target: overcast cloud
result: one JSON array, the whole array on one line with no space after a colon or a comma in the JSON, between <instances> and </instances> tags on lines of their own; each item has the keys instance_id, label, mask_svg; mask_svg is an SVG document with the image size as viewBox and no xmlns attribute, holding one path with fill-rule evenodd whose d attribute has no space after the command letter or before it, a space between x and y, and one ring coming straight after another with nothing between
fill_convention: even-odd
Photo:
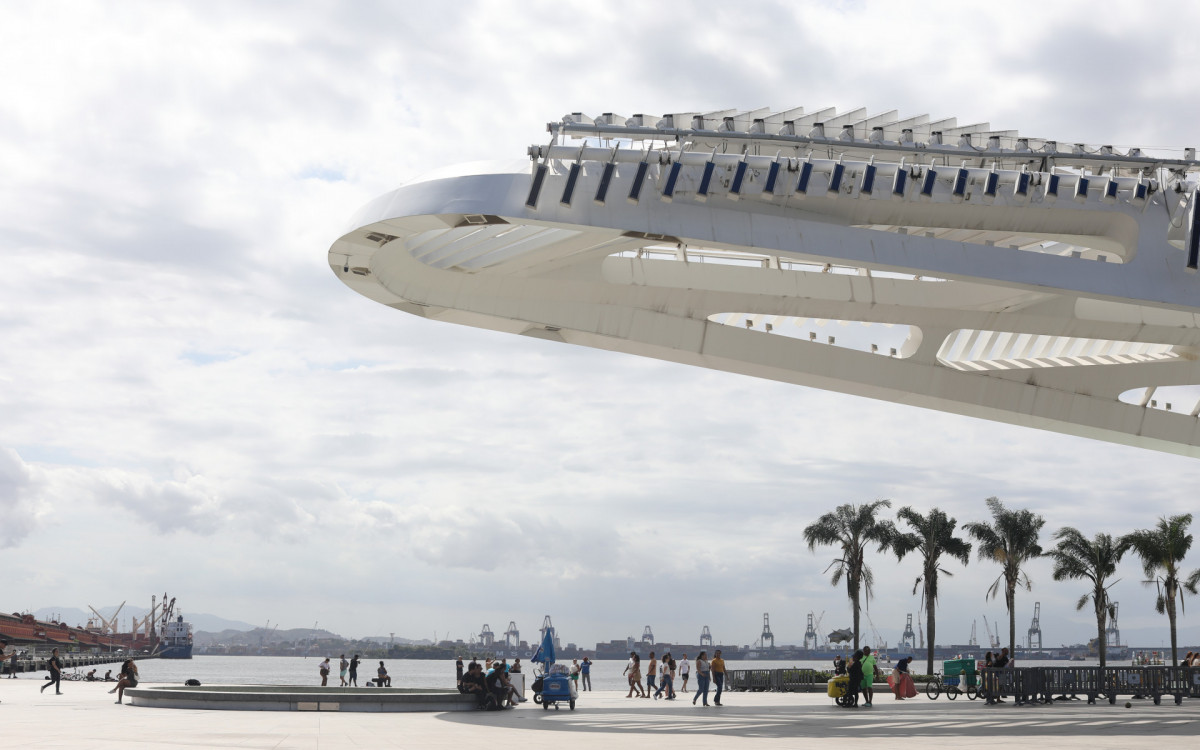
<instances>
[{"instance_id":1,"label":"overcast cloud","mask_svg":"<svg viewBox=\"0 0 1200 750\"><path fill-rule=\"evenodd\" d=\"M801 641L807 612L825 613L825 630L850 624L845 595L823 575L833 551L808 552L799 541L802 527L838 504L890 498L896 506L941 507L961 522L984 519L987 496L1044 514L1048 536L1064 524L1120 534L1193 507L1200 465L1194 460L416 318L358 297L329 273L325 253L360 205L427 170L459 161L518 158L566 111L625 113L833 106L961 118L1061 140L1159 147L1197 145L1200 98L1194 55L1200 8L1188 3L601 2L39 2L0 8L0 376L0 552L4 610L111 605L168 590L187 611L299 628L315 622L347 636L461 637L515 620L527 636L551 613L564 639L582 644L639 634L647 623L661 640L694 641L705 624L720 642L748 644L768 611L779 643ZM1042 562L1031 568L1035 591L1018 595L1019 633L1040 600L1046 644L1082 642L1094 634L1091 614L1073 611L1082 585L1054 583ZM939 640L965 642L975 618L1004 619L1003 603L983 600L998 568L974 562L943 582ZM911 593L917 565L877 558L872 623L892 643L919 601ZM1166 640L1166 626L1131 559L1114 590L1126 639L1148 646ZM1200 645L1200 617L1183 617L1180 642Z\"/></svg>"}]
</instances>

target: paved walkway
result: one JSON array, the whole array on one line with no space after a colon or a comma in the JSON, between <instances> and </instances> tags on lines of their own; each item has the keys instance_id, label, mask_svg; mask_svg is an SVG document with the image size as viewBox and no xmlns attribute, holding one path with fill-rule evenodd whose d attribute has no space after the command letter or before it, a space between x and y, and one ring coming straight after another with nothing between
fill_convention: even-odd
<instances>
[{"instance_id":1,"label":"paved walkway","mask_svg":"<svg viewBox=\"0 0 1200 750\"><path fill-rule=\"evenodd\" d=\"M523 748L554 745L579 750L594 748L640 749L829 748L832 739L839 749L894 746L981 747L1129 748L1147 746L1153 737L1164 745L1187 746L1200 734L1200 700L1156 706L1149 700L1133 701L1133 706L1060 702L1050 706L1018 707L1010 703L989 707L978 701L917 698L899 703L883 695L873 708L839 709L822 694L727 693L724 707L694 707L683 698L673 702L627 699L619 692L583 693L575 711L544 709L530 702L510 711L408 714L207 711L159 709L115 705L104 683L65 682L63 696L37 693L42 681L23 677L16 680L0 679L0 737L5 748L133 749L178 748L292 748L334 750L373 748Z\"/></svg>"}]
</instances>

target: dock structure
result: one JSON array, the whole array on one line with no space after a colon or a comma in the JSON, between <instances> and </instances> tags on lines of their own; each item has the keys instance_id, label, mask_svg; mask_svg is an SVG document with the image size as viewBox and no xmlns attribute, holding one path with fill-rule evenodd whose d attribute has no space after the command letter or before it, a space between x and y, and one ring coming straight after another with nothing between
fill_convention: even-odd
<instances>
[{"instance_id":1,"label":"dock structure","mask_svg":"<svg viewBox=\"0 0 1200 750\"><path fill-rule=\"evenodd\" d=\"M131 658L136 661L160 658L156 655L116 653L60 653L59 657L62 661L64 670L108 664L117 664ZM8 658L4 659L0 672L0 676L7 677L12 674L21 674L48 671L49 653L32 656L18 656L15 662Z\"/></svg>"}]
</instances>

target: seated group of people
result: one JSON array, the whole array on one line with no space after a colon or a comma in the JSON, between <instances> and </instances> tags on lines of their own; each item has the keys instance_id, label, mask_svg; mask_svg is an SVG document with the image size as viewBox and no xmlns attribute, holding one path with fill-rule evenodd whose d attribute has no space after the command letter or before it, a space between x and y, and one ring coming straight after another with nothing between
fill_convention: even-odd
<instances>
[{"instance_id":1,"label":"seated group of people","mask_svg":"<svg viewBox=\"0 0 1200 750\"><path fill-rule=\"evenodd\" d=\"M486 673L478 662L471 661L459 684L460 693L475 695L481 707L485 704L489 695L494 696L498 707L503 707L506 701L508 706L514 706L523 700L503 669L498 664Z\"/></svg>"}]
</instances>

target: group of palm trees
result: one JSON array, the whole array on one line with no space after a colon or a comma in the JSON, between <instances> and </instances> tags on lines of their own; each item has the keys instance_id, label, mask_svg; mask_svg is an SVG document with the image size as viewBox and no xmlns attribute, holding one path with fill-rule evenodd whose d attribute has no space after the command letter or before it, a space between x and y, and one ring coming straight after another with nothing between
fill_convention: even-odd
<instances>
[{"instance_id":1,"label":"group of palm trees","mask_svg":"<svg viewBox=\"0 0 1200 750\"><path fill-rule=\"evenodd\" d=\"M1080 611L1091 601L1096 617L1099 666L1106 666L1106 628L1115 606L1108 595L1118 564L1127 551L1138 556L1148 581L1157 588L1156 611L1169 617L1172 663L1178 663L1176 622L1184 591L1195 594L1200 580L1200 568L1186 575L1180 567L1194 540L1187 530L1192 521L1191 513L1160 518L1156 526L1117 537L1099 532L1090 540L1074 527L1064 527L1053 535L1057 545L1044 551L1038 540L1046 519L1030 511L1009 509L994 497L985 500L993 521L965 523L961 529L974 540L978 560L999 563L1002 572L986 593L991 599L1003 591L1009 618L1009 652L1016 654L1015 599L1017 588L1033 589L1024 567L1033 559L1045 556L1052 560L1054 580L1086 580L1091 587L1076 603ZM892 553L901 561L912 552L918 554L922 565L912 593L921 591L928 625L927 670L934 673L935 616L939 575L953 575L941 565L946 557L968 565L973 544L956 535L957 521L936 508L924 515L910 506L900 508L895 521L881 517L881 509L892 507L889 500L843 505L807 526L802 532L810 550L829 545L841 550L825 572L831 571L834 587L844 580L852 606L854 647L859 648L861 598L872 596L873 574L865 559L869 548Z\"/></svg>"}]
</instances>

